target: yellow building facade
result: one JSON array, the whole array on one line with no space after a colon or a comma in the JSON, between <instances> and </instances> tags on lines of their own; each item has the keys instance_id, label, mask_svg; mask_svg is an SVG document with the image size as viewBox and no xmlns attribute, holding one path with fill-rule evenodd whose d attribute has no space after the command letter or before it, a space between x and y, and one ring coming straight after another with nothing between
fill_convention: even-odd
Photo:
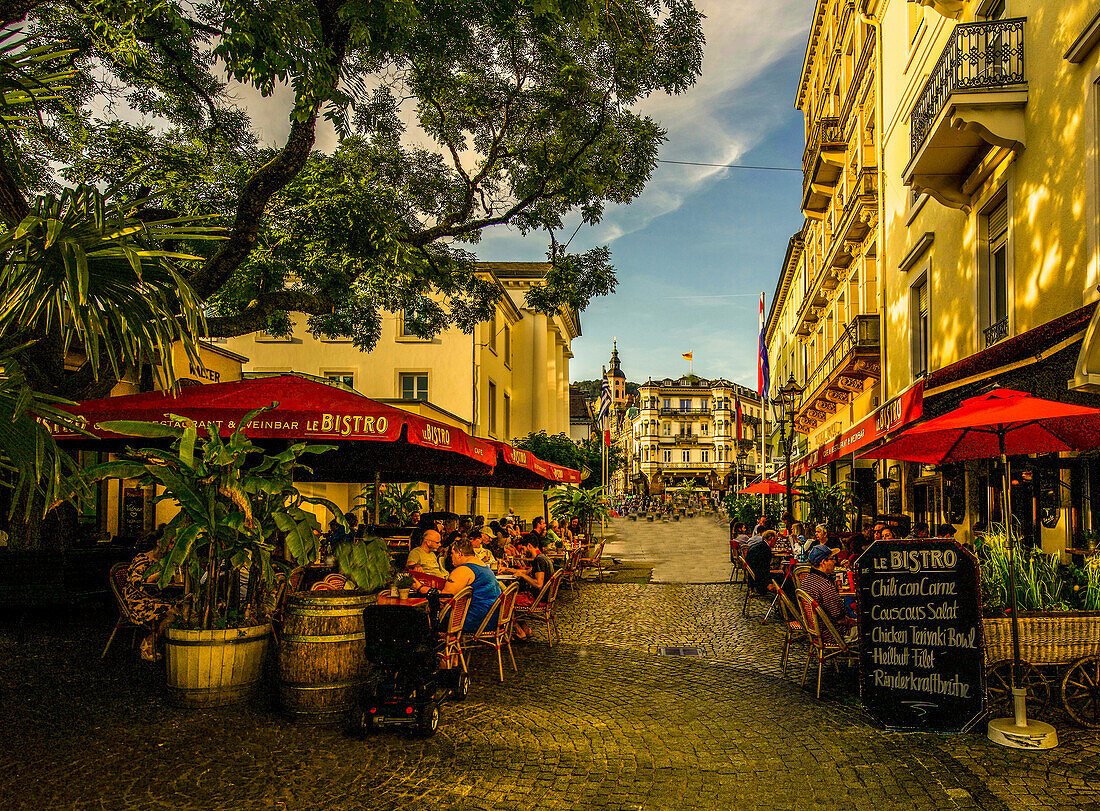
<instances>
[{"instance_id":1,"label":"yellow building facade","mask_svg":"<svg viewBox=\"0 0 1100 811\"><path fill-rule=\"evenodd\" d=\"M432 339L419 339L407 330L401 313L385 315L379 340L371 352L363 352L348 341L314 338L303 328L304 318L300 316L290 337L273 337L259 332L229 340L227 347L250 358L244 366L244 376L298 372L336 380L371 398L457 427L474 435L507 441L541 429L550 434L569 433L569 365L572 341L580 335L579 314L564 311L550 317L524 307L525 293L540 282L549 268L548 263L480 263L479 271L498 286L499 294L492 319L479 325L471 336L451 327ZM543 512L542 491L506 490L492 488L434 487L426 485L432 509L499 517L511 509L528 519ZM362 484L313 485L317 492L344 508L352 504ZM370 482L370 472L364 471L363 482Z\"/></svg>"},{"instance_id":2,"label":"yellow building facade","mask_svg":"<svg viewBox=\"0 0 1100 811\"><path fill-rule=\"evenodd\" d=\"M790 240L765 324L765 337L771 362L771 401L791 378L804 390L793 420L798 434L792 450L795 465L814 469L808 455L836 441L882 405L880 340L881 324L880 132L879 41L877 29L851 0L817 0L795 101L804 118L806 144L803 159L802 229ZM870 465L846 455L820 466L815 474L833 481L870 480ZM779 471L785 461L775 412L769 415L769 470Z\"/></svg>"},{"instance_id":3,"label":"yellow building facade","mask_svg":"<svg viewBox=\"0 0 1100 811\"><path fill-rule=\"evenodd\" d=\"M967 398L1001 385L1055 400L1100 405L1100 340L1094 338L1100 243L1100 189L1098 168L1100 15L1094 3L1077 0L1049 3L1032 0L882 0L863 4L882 31L884 150L883 395L891 397L920 382L925 417L947 412ZM1048 550L1063 550L1100 525L1096 464L1068 455L1013 459L1013 513L1025 537ZM891 482L891 497L916 521L956 523L963 539L1001 517L996 471L985 461L939 469L889 460L879 472Z\"/></svg>"},{"instance_id":4,"label":"yellow building facade","mask_svg":"<svg viewBox=\"0 0 1100 811\"><path fill-rule=\"evenodd\" d=\"M637 411L622 432L627 461L623 486L626 492L642 496L663 494L666 490L693 479L698 486L723 494L759 475L760 402L754 391L724 379L708 380L692 376L675 379L649 380L639 387ZM735 408L736 399L742 404L742 441L737 442Z\"/></svg>"}]
</instances>

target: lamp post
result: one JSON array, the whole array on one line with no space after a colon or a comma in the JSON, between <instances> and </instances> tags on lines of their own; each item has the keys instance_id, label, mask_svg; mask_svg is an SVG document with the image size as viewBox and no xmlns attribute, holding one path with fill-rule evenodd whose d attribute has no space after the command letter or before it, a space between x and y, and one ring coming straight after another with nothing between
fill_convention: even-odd
<instances>
[{"instance_id":1,"label":"lamp post","mask_svg":"<svg viewBox=\"0 0 1100 811\"><path fill-rule=\"evenodd\" d=\"M736 440L736 450L735 448L737 467L737 489L741 490L743 485L742 476L742 470L744 461L748 456L751 440L740 439L742 440Z\"/></svg>"},{"instance_id":2,"label":"lamp post","mask_svg":"<svg viewBox=\"0 0 1100 811\"><path fill-rule=\"evenodd\" d=\"M795 432L794 427L794 418L797 414L803 389L796 381L792 373L785 385L778 390L777 396L773 401L773 406L780 429L780 439L785 458L786 483L786 510L793 518L793 499L791 475L791 457Z\"/></svg>"}]
</instances>

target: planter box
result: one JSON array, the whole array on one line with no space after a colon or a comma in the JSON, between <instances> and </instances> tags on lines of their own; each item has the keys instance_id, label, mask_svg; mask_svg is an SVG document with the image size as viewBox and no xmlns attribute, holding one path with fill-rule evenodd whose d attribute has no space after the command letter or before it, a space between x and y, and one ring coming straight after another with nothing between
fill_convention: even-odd
<instances>
[{"instance_id":1,"label":"planter box","mask_svg":"<svg viewBox=\"0 0 1100 811\"><path fill-rule=\"evenodd\" d=\"M252 696L261 679L271 624L244 628L207 631L198 631L169 628L167 632L166 654L167 658L167 683L170 702L178 706L191 707L210 707L245 702Z\"/></svg>"},{"instance_id":2,"label":"planter box","mask_svg":"<svg viewBox=\"0 0 1100 811\"><path fill-rule=\"evenodd\" d=\"M1065 664L1085 656L1100 655L1100 612L1037 612L1021 614L1019 618L1019 635L1021 659L1033 665L1049 665ZM995 662L1013 658L1010 616L983 618L986 664Z\"/></svg>"}]
</instances>

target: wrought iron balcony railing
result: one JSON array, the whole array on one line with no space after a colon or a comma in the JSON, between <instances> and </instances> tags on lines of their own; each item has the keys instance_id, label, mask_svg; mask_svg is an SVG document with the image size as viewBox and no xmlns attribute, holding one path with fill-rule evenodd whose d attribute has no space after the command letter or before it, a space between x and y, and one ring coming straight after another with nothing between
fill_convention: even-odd
<instances>
[{"instance_id":1,"label":"wrought iron balcony railing","mask_svg":"<svg viewBox=\"0 0 1100 811\"><path fill-rule=\"evenodd\" d=\"M1005 317L983 330L985 341L985 346L990 347L1007 337L1008 333L1008 318Z\"/></svg>"},{"instance_id":2,"label":"wrought iron balcony railing","mask_svg":"<svg viewBox=\"0 0 1100 811\"><path fill-rule=\"evenodd\" d=\"M807 142L803 160L803 166L804 172L808 172L812 166L815 158L821 148L822 144L844 144L843 132L837 117L822 117L815 122L810 131Z\"/></svg>"},{"instance_id":3,"label":"wrought iron balcony railing","mask_svg":"<svg viewBox=\"0 0 1100 811\"><path fill-rule=\"evenodd\" d=\"M693 408L661 407L660 414L664 416L687 415L708 415L712 413L709 408Z\"/></svg>"},{"instance_id":4,"label":"wrought iron balcony railing","mask_svg":"<svg viewBox=\"0 0 1100 811\"><path fill-rule=\"evenodd\" d=\"M808 379L804 388L805 396L802 403L810 402L805 397L812 397L833 372L847 357L857 347L878 347L880 339L880 324L878 314L857 316L846 327L844 331Z\"/></svg>"},{"instance_id":5,"label":"wrought iron balcony railing","mask_svg":"<svg viewBox=\"0 0 1100 811\"><path fill-rule=\"evenodd\" d=\"M1025 82L1025 68L1023 38L1025 18L978 22L956 25L949 42L933 70L914 107L911 116L911 154L917 153L948 98L955 92L964 91L970 92L1002 89Z\"/></svg>"}]
</instances>

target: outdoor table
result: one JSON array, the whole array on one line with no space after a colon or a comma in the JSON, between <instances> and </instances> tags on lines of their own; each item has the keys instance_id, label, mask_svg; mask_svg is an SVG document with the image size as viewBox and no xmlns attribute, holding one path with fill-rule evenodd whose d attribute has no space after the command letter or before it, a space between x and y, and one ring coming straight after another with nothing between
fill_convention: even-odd
<instances>
[{"instance_id":1,"label":"outdoor table","mask_svg":"<svg viewBox=\"0 0 1100 811\"><path fill-rule=\"evenodd\" d=\"M387 592L383 592L378 595L378 605L397 605L413 607L418 607L425 606L429 602L427 596L414 596L410 595L408 598L394 597ZM441 593L439 595L442 601L449 599L454 595Z\"/></svg>"}]
</instances>

